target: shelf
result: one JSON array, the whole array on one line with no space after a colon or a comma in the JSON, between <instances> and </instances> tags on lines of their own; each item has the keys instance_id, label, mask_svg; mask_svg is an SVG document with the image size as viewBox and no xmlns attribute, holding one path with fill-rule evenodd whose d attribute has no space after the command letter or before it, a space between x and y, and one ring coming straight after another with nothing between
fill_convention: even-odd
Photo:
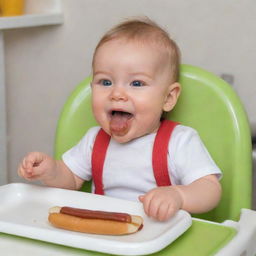
<instances>
[{"instance_id":1,"label":"shelf","mask_svg":"<svg viewBox=\"0 0 256 256\"><path fill-rule=\"evenodd\" d=\"M29 14L20 16L8 17L1 17L0 20L0 30L7 29L21 28L38 26L62 24L64 19L62 13L45 13L43 14Z\"/></svg>"},{"instance_id":2,"label":"shelf","mask_svg":"<svg viewBox=\"0 0 256 256\"><path fill-rule=\"evenodd\" d=\"M61 0L25 0L24 15L18 16L4 17L0 17L0 30L31 27L47 25L55 25L62 24L64 20L61 5Z\"/></svg>"}]
</instances>

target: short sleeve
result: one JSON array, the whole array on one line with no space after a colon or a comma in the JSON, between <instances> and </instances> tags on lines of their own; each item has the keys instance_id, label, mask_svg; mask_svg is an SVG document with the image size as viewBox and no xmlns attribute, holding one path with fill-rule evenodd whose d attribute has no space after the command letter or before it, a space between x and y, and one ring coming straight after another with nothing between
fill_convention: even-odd
<instances>
[{"instance_id":1,"label":"short sleeve","mask_svg":"<svg viewBox=\"0 0 256 256\"><path fill-rule=\"evenodd\" d=\"M191 183L194 181L207 175L214 174L220 179L222 174L221 175L221 171L212 158L209 153L198 134L194 129L186 126L179 125L174 129L169 145L169 155L170 177L173 177L175 181L175 184L181 184L186 185Z\"/></svg>"},{"instance_id":2,"label":"short sleeve","mask_svg":"<svg viewBox=\"0 0 256 256\"><path fill-rule=\"evenodd\" d=\"M91 128L79 142L79 143L66 152L62 155L62 159L64 162L70 169L73 173L79 177L84 180L91 180L91 160L92 150L96 135L101 127L94 127L92 128Z\"/></svg>"}]
</instances>

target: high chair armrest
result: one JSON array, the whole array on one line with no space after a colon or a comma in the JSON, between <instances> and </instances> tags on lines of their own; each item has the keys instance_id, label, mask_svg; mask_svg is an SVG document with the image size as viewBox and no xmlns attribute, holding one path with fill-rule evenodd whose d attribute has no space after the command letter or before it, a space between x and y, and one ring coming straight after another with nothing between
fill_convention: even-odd
<instances>
[{"instance_id":1,"label":"high chair armrest","mask_svg":"<svg viewBox=\"0 0 256 256\"><path fill-rule=\"evenodd\" d=\"M242 209L241 212L240 219L238 222L230 221L228 220L222 223L223 226L228 226L237 229L237 233L231 241L216 254L216 256L230 256L228 255L237 256L252 256L256 254L256 242L255 244L256 238L256 211L255 211L248 209Z\"/></svg>"}]
</instances>

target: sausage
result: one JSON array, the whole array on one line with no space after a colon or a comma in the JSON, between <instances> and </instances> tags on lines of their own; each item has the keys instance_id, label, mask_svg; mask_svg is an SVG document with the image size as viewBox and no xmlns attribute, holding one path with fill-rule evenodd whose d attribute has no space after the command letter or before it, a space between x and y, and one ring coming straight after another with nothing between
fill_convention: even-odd
<instances>
[{"instance_id":1,"label":"sausage","mask_svg":"<svg viewBox=\"0 0 256 256\"><path fill-rule=\"evenodd\" d=\"M75 216L84 218L97 219L103 219L114 220L118 221L131 223L132 222L131 215L126 213L108 212L102 211L98 211L83 209L68 207L61 207L60 212L61 213Z\"/></svg>"},{"instance_id":2,"label":"sausage","mask_svg":"<svg viewBox=\"0 0 256 256\"><path fill-rule=\"evenodd\" d=\"M55 227L73 231L88 233L106 235L120 235L131 234L136 232L140 230L143 226L143 221L142 217L125 213L112 212L98 211L83 209L74 208L65 206L66 207L54 207L50 208L49 213L48 219L51 224Z\"/></svg>"}]
</instances>

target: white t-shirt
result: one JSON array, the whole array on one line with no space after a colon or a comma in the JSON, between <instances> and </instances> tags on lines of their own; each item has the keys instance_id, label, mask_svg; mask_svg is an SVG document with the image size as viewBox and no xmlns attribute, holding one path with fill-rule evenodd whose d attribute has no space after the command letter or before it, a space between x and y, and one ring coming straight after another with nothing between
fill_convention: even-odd
<instances>
[{"instance_id":1,"label":"white t-shirt","mask_svg":"<svg viewBox=\"0 0 256 256\"><path fill-rule=\"evenodd\" d=\"M104 190L105 195L136 201L139 195L143 195L148 191L156 187L152 166L152 153L153 145L156 133L152 133L133 140L127 143L121 144L112 139L110 141L104 164L103 177ZM204 176L211 174L215 174L221 177L221 172L212 159L196 131L190 127L179 125L175 127L171 137L168 149L168 164L170 180L173 185L181 184L186 185ZM85 135L78 144L63 154L62 158L65 163L71 170L74 174L85 180L91 180L91 160L92 150L96 135L101 127L93 127Z\"/></svg>"}]
</instances>

